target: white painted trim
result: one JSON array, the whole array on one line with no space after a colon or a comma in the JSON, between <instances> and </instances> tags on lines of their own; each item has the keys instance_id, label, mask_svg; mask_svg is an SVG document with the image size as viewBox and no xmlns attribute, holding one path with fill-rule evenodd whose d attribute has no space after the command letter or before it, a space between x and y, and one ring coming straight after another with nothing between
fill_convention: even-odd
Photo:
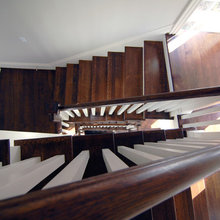
<instances>
[{"instance_id":1,"label":"white painted trim","mask_svg":"<svg viewBox=\"0 0 220 220\"><path fill-rule=\"evenodd\" d=\"M163 46L165 61L166 68L168 81L169 89L170 92L173 92L174 90L173 82L172 78L172 74L171 69L169 55L168 48L166 40L166 36L164 34L163 41Z\"/></svg>"},{"instance_id":2,"label":"white painted trim","mask_svg":"<svg viewBox=\"0 0 220 220\"><path fill-rule=\"evenodd\" d=\"M188 19L192 14L196 8L197 8L201 1L202 0L191 0L183 11L180 16L175 23L172 28L170 32L168 33L173 34L177 34L178 32L183 26Z\"/></svg>"},{"instance_id":3,"label":"white painted trim","mask_svg":"<svg viewBox=\"0 0 220 220\"><path fill-rule=\"evenodd\" d=\"M82 178L89 160L89 150L85 150L87 151L83 151L76 157L59 173L48 183L42 188L45 189L46 189L57 186L74 182L82 180Z\"/></svg>"},{"instance_id":4,"label":"white painted trim","mask_svg":"<svg viewBox=\"0 0 220 220\"><path fill-rule=\"evenodd\" d=\"M128 168L128 166L119 158L109 149L102 149L102 154L105 164L106 167L108 172L112 172L117 171L119 170Z\"/></svg>"},{"instance_id":5,"label":"white painted trim","mask_svg":"<svg viewBox=\"0 0 220 220\"><path fill-rule=\"evenodd\" d=\"M210 121L207 121L199 122L188 124L183 124L183 128L198 127L206 126L220 124L220 120L214 120Z\"/></svg>"}]
</instances>

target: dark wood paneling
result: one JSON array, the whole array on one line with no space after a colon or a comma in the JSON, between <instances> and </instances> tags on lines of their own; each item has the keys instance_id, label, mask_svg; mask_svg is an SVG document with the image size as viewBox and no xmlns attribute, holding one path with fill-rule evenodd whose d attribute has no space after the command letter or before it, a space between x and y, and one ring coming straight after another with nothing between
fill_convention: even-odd
<instances>
[{"instance_id":1,"label":"dark wood paneling","mask_svg":"<svg viewBox=\"0 0 220 220\"><path fill-rule=\"evenodd\" d=\"M208 205L209 215L210 220L219 220L220 218L220 171L219 171L214 174L206 178L205 179L206 193Z\"/></svg>"},{"instance_id":2,"label":"dark wood paneling","mask_svg":"<svg viewBox=\"0 0 220 220\"><path fill-rule=\"evenodd\" d=\"M209 220L209 216L208 207L206 196L206 192L204 179L201 180L190 186L191 190L193 204L194 214L194 219L197 220Z\"/></svg>"},{"instance_id":3,"label":"dark wood paneling","mask_svg":"<svg viewBox=\"0 0 220 220\"><path fill-rule=\"evenodd\" d=\"M165 61L163 47L163 43L158 41L145 41L144 44L144 94L147 95L159 93L164 92L168 92L169 90Z\"/></svg>"},{"instance_id":4,"label":"dark wood paneling","mask_svg":"<svg viewBox=\"0 0 220 220\"><path fill-rule=\"evenodd\" d=\"M194 214L192 200L190 188L187 189L180 193L175 196L174 195L176 218L178 220L194 220Z\"/></svg>"},{"instance_id":5,"label":"dark wood paneling","mask_svg":"<svg viewBox=\"0 0 220 220\"><path fill-rule=\"evenodd\" d=\"M77 103L77 87L78 81L79 69L79 65L77 64L67 64L66 76L65 91L65 105L73 104Z\"/></svg>"},{"instance_id":6,"label":"dark wood paneling","mask_svg":"<svg viewBox=\"0 0 220 220\"><path fill-rule=\"evenodd\" d=\"M146 211L131 219L132 220L153 220L152 217L152 213L151 209L150 209Z\"/></svg>"},{"instance_id":7,"label":"dark wood paneling","mask_svg":"<svg viewBox=\"0 0 220 220\"><path fill-rule=\"evenodd\" d=\"M80 60L79 63L79 75L77 93L77 103L83 103L90 102L91 100L92 82L92 61L82 60Z\"/></svg>"},{"instance_id":8,"label":"dark wood paneling","mask_svg":"<svg viewBox=\"0 0 220 220\"><path fill-rule=\"evenodd\" d=\"M120 133L116 133L114 136L115 140L115 144L116 148L118 146L125 146L133 148L133 145L136 144L142 144L144 143L143 139L143 135L142 131L137 131L139 132L134 132Z\"/></svg>"},{"instance_id":9,"label":"dark wood paneling","mask_svg":"<svg viewBox=\"0 0 220 220\"><path fill-rule=\"evenodd\" d=\"M100 135L92 135L73 137L73 150L74 156L76 156L83 150L89 150L90 154L90 158L83 178L86 178L102 174L107 172L103 159L102 154L102 149L104 148L108 148L113 152L115 152L113 134L104 134Z\"/></svg>"},{"instance_id":10,"label":"dark wood paneling","mask_svg":"<svg viewBox=\"0 0 220 220\"><path fill-rule=\"evenodd\" d=\"M108 148L114 152L115 152L114 143L114 139L113 134L103 134L101 135L94 135L78 136L74 136L73 139L73 149L74 157L78 155L82 150L89 150L96 146L99 146L103 148Z\"/></svg>"},{"instance_id":11,"label":"dark wood paneling","mask_svg":"<svg viewBox=\"0 0 220 220\"><path fill-rule=\"evenodd\" d=\"M107 57L93 57L92 66L92 97L91 101L95 102L96 101L102 101L107 99Z\"/></svg>"},{"instance_id":12,"label":"dark wood paneling","mask_svg":"<svg viewBox=\"0 0 220 220\"><path fill-rule=\"evenodd\" d=\"M220 85L220 56L219 52L220 48L220 33L208 33L202 32L197 34L190 39L185 43L169 54L170 58L172 74L174 86L175 91L185 90L189 89L216 86ZM175 37L172 39L175 40Z\"/></svg>"},{"instance_id":13,"label":"dark wood paneling","mask_svg":"<svg viewBox=\"0 0 220 220\"><path fill-rule=\"evenodd\" d=\"M34 139L20 140L16 140L14 145L21 146L21 159L23 160L31 157L40 156L42 161L56 155L64 154L65 156L65 162L68 163L73 159L72 138L71 136L67 136L63 137L43 138Z\"/></svg>"},{"instance_id":14,"label":"dark wood paneling","mask_svg":"<svg viewBox=\"0 0 220 220\"><path fill-rule=\"evenodd\" d=\"M137 114L134 112L130 114L128 114L125 110L124 115L125 120L144 120L144 114L145 113Z\"/></svg>"},{"instance_id":15,"label":"dark wood paneling","mask_svg":"<svg viewBox=\"0 0 220 220\"><path fill-rule=\"evenodd\" d=\"M65 185L42 191L37 192L8 200L0 201L0 219L23 219L25 215L25 219L68 219L72 218L77 219L126 219L131 218L165 200L187 188L193 183L197 181L203 176L207 176L216 171L220 165L220 151L219 147L211 147L195 153L191 153L171 159L167 161L162 161L149 166L138 166L123 170L83 180L83 181Z\"/></svg>"},{"instance_id":16,"label":"dark wood paneling","mask_svg":"<svg viewBox=\"0 0 220 220\"><path fill-rule=\"evenodd\" d=\"M124 81L124 97L128 97L139 96L143 95L143 48L137 47L125 47L125 73L123 83Z\"/></svg>"},{"instance_id":17,"label":"dark wood paneling","mask_svg":"<svg viewBox=\"0 0 220 220\"><path fill-rule=\"evenodd\" d=\"M107 99L110 100L114 99L123 98L124 97L123 92L124 91L123 88L124 84L123 79L124 81L125 62L125 54L120 52L109 52L108 55L108 68L107 87Z\"/></svg>"},{"instance_id":18,"label":"dark wood paneling","mask_svg":"<svg viewBox=\"0 0 220 220\"><path fill-rule=\"evenodd\" d=\"M163 130L153 130L151 131L143 131L143 134L144 142L153 142L166 140L165 133L165 131Z\"/></svg>"},{"instance_id":19,"label":"dark wood paneling","mask_svg":"<svg viewBox=\"0 0 220 220\"><path fill-rule=\"evenodd\" d=\"M2 162L2 166L4 166L10 164L10 144L9 140L0 140L0 162Z\"/></svg>"},{"instance_id":20,"label":"dark wood paneling","mask_svg":"<svg viewBox=\"0 0 220 220\"><path fill-rule=\"evenodd\" d=\"M169 113L165 112L158 112L154 111L150 112L145 111L144 113L145 119L174 119L170 117Z\"/></svg>"},{"instance_id":21,"label":"dark wood paneling","mask_svg":"<svg viewBox=\"0 0 220 220\"><path fill-rule=\"evenodd\" d=\"M49 121L47 105L53 102L54 88L55 70L40 70L16 69L2 68L0 76L0 99L1 103L0 112L0 129L9 130L29 131L38 132L56 132L55 123Z\"/></svg>"},{"instance_id":22,"label":"dark wood paneling","mask_svg":"<svg viewBox=\"0 0 220 220\"><path fill-rule=\"evenodd\" d=\"M183 138L184 136L184 134L183 129L172 129L168 130L165 130L166 139L170 139Z\"/></svg>"},{"instance_id":23,"label":"dark wood paneling","mask_svg":"<svg viewBox=\"0 0 220 220\"><path fill-rule=\"evenodd\" d=\"M54 95L54 101L59 103L61 104L65 104L65 90L66 74L66 68L64 67L57 67L56 70L55 74L55 78Z\"/></svg>"},{"instance_id":24,"label":"dark wood paneling","mask_svg":"<svg viewBox=\"0 0 220 220\"><path fill-rule=\"evenodd\" d=\"M114 112L113 115L109 115L108 113L110 109L110 107L107 107L106 110L106 120L109 121L124 121L125 119L124 118L124 114L118 115L117 114L117 113L121 107L122 106L117 106L117 107Z\"/></svg>"},{"instance_id":25,"label":"dark wood paneling","mask_svg":"<svg viewBox=\"0 0 220 220\"><path fill-rule=\"evenodd\" d=\"M173 198L171 198L163 202L158 205L154 206L152 209L152 219L155 220L176 220L175 213L175 207Z\"/></svg>"}]
</instances>

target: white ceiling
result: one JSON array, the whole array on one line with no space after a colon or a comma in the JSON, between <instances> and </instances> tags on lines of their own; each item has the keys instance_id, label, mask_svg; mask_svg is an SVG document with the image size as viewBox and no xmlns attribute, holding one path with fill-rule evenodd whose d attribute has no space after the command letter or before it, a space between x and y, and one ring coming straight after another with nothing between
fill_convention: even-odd
<instances>
[{"instance_id":1,"label":"white ceiling","mask_svg":"<svg viewBox=\"0 0 220 220\"><path fill-rule=\"evenodd\" d=\"M49 67L59 65L63 65L68 62L77 62L77 59L88 58L92 55L101 55L109 50L121 50L124 46L137 44L144 39L156 39L170 29L186 6L189 0L0 0L0 63L1 67L5 66L36 67Z\"/></svg>"}]
</instances>

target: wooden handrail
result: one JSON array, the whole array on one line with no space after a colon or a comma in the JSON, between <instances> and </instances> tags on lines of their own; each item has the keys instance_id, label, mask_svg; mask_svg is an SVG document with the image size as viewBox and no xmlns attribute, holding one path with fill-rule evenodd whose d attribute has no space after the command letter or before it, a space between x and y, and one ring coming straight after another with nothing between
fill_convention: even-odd
<instances>
[{"instance_id":1,"label":"wooden handrail","mask_svg":"<svg viewBox=\"0 0 220 220\"><path fill-rule=\"evenodd\" d=\"M24 196L0 202L0 219L63 219L119 219L130 218L177 194L185 189L195 182L217 171L220 167L220 146L207 148L200 151L186 154L171 159L158 162L148 166L138 166L113 173L103 175L87 179L80 182L74 183L43 191L31 193Z\"/></svg>"},{"instance_id":2,"label":"wooden handrail","mask_svg":"<svg viewBox=\"0 0 220 220\"><path fill-rule=\"evenodd\" d=\"M141 96L133 97L129 98L119 99L104 101L92 102L88 103L78 104L63 106L58 106L59 111L60 110L77 109L89 108L93 107L106 106L118 105L133 104L137 103L146 102L144 103L150 102L165 101L183 99L192 98L196 98L210 96L215 96L220 95L220 87L208 87L210 88L196 89L183 91L173 92L167 92L153 95Z\"/></svg>"}]
</instances>

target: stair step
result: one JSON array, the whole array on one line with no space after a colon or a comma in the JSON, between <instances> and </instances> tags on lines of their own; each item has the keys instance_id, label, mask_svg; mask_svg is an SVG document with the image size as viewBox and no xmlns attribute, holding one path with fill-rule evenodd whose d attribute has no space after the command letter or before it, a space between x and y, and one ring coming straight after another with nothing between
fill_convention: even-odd
<instances>
[{"instance_id":1,"label":"stair step","mask_svg":"<svg viewBox=\"0 0 220 220\"><path fill-rule=\"evenodd\" d=\"M107 61L108 61L107 57L101 57L95 56L93 57L92 66L92 96L91 100L92 102L99 101L103 101L107 99Z\"/></svg>"},{"instance_id":2,"label":"stair step","mask_svg":"<svg viewBox=\"0 0 220 220\"><path fill-rule=\"evenodd\" d=\"M77 64L67 64L66 78L65 87L65 105L68 105L77 103L77 87L78 81L79 69L79 65Z\"/></svg>"},{"instance_id":3,"label":"stair step","mask_svg":"<svg viewBox=\"0 0 220 220\"><path fill-rule=\"evenodd\" d=\"M79 63L79 75L77 91L77 103L86 103L91 101L91 97L92 79L92 61L84 60L80 60Z\"/></svg>"},{"instance_id":4,"label":"stair step","mask_svg":"<svg viewBox=\"0 0 220 220\"><path fill-rule=\"evenodd\" d=\"M125 99L127 97L139 96L143 95L143 48L139 47L125 47L125 67L124 86L124 95Z\"/></svg>"},{"instance_id":5,"label":"stair step","mask_svg":"<svg viewBox=\"0 0 220 220\"><path fill-rule=\"evenodd\" d=\"M165 60L164 56L163 43L159 41L144 41L144 85L145 83L144 94L146 95L155 94L169 91L168 81L167 76Z\"/></svg>"},{"instance_id":6,"label":"stair step","mask_svg":"<svg viewBox=\"0 0 220 220\"><path fill-rule=\"evenodd\" d=\"M66 75L66 67L56 67L55 77L55 81L54 96L54 101L55 101L61 104L65 104L65 91Z\"/></svg>"},{"instance_id":7,"label":"stair step","mask_svg":"<svg viewBox=\"0 0 220 220\"><path fill-rule=\"evenodd\" d=\"M110 100L115 99L124 98L123 89L124 82L125 62L125 53L119 52L108 52L108 68L107 87L107 99Z\"/></svg>"}]
</instances>

